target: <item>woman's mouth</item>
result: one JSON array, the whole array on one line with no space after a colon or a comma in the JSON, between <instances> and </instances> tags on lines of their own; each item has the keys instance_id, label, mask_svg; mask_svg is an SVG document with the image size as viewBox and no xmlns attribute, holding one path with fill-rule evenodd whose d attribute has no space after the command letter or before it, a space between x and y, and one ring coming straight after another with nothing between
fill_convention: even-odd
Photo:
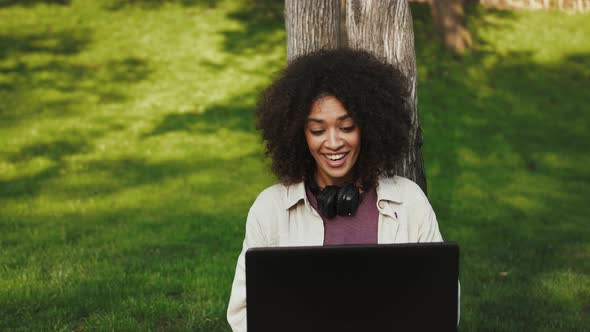
<instances>
[{"instance_id":1,"label":"woman's mouth","mask_svg":"<svg viewBox=\"0 0 590 332\"><path fill-rule=\"evenodd\" d=\"M332 161L336 161L342 159L346 154L347 153L342 153L340 154L324 154L324 156L325 156Z\"/></svg>"},{"instance_id":2,"label":"woman's mouth","mask_svg":"<svg viewBox=\"0 0 590 332\"><path fill-rule=\"evenodd\" d=\"M327 160L328 165L332 167L339 167L343 165L348 152L344 153L334 154L322 154Z\"/></svg>"}]
</instances>

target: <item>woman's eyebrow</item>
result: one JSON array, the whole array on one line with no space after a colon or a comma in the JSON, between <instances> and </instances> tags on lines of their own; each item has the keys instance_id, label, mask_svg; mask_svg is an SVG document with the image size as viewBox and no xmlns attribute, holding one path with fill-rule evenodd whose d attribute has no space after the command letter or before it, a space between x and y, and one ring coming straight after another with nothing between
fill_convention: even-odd
<instances>
[{"instance_id":1,"label":"woman's eyebrow","mask_svg":"<svg viewBox=\"0 0 590 332\"><path fill-rule=\"evenodd\" d=\"M320 123L324 123L325 121L321 119L313 118L309 117L311 118L307 118L306 122L313 122ZM350 118L351 118L351 116L347 114L346 114L337 118L338 121L342 121L347 119Z\"/></svg>"}]
</instances>

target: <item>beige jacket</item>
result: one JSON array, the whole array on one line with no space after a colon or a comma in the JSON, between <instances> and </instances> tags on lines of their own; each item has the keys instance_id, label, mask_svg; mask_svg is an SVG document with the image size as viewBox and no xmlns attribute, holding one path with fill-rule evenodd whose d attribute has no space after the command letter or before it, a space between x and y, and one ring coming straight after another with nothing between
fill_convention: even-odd
<instances>
[{"instance_id":1,"label":"beige jacket","mask_svg":"<svg viewBox=\"0 0 590 332\"><path fill-rule=\"evenodd\" d=\"M228 322L234 332L247 332L246 311L245 266L245 252L250 247L296 246L322 246L324 239L324 229L322 219L312 207L307 199L303 182L288 186L277 184L269 187L260 194L252 206L247 217L245 237L242 250L239 255L227 313ZM392 178L384 178L379 181L377 188L377 207L379 212L378 229L378 243L440 242L442 240L435 214L425 195L418 185L406 178L396 176Z\"/></svg>"}]
</instances>

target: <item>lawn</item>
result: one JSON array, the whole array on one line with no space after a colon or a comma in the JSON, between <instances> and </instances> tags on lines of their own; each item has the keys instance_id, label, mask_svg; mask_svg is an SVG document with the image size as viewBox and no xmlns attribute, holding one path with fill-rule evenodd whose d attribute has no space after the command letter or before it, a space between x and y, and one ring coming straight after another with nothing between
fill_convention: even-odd
<instances>
[{"instance_id":1,"label":"lawn","mask_svg":"<svg viewBox=\"0 0 590 332\"><path fill-rule=\"evenodd\" d=\"M273 182L254 123L255 97L285 63L285 36L281 6L252 1L124 0L20 1L0 0L0 331L229 331L224 316L236 259L240 249L246 212L258 193ZM419 75L419 105L425 138L424 153L430 197L444 237L461 243L462 331L590 331L590 230L588 226L590 186L590 16L543 12L517 12L470 9L469 26L478 47L458 61L435 44L427 6L413 5Z\"/></svg>"}]
</instances>

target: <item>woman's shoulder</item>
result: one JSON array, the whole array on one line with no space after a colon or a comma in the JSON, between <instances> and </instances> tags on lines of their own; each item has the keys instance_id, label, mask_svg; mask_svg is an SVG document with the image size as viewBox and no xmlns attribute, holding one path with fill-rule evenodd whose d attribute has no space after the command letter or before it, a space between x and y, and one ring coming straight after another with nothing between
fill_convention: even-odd
<instances>
[{"instance_id":1,"label":"woman's shoulder","mask_svg":"<svg viewBox=\"0 0 590 332\"><path fill-rule=\"evenodd\" d=\"M270 207L288 209L293 204L303 198L305 191L303 183L297 183L288 185L280 183L276 183L260 192L255 201L252 208L256 209L261 208L266 208Z\"/></svg>"},{"instance_id":2,"label":"woman's shoulder","mask_svg":"<svg viewBox=\"0 0 590 332\"><path fill-rule=\"evenodd\" d=\"M276 183L266 188L259 193L256 199L255 203L258 202L262 203L272 201L276 201L281 199L285 194L287 190L287 186L280 183Z\"/></svg>"},{"instance_id":3,"label":"woman's shoulder","mask_svg":"<svg viewBox=\"0 0 590 332\"><path fill-rule=\"evenodd\" d=\"M380 196L384 196L384 198L399 202L410 201L414 201L417 199L421 200L426 198L426 196L421 188L414 181L402 176L397 175L390 177L384 177L379 179L378 184L377 191Z\"/></svg>"}]
</instances>

